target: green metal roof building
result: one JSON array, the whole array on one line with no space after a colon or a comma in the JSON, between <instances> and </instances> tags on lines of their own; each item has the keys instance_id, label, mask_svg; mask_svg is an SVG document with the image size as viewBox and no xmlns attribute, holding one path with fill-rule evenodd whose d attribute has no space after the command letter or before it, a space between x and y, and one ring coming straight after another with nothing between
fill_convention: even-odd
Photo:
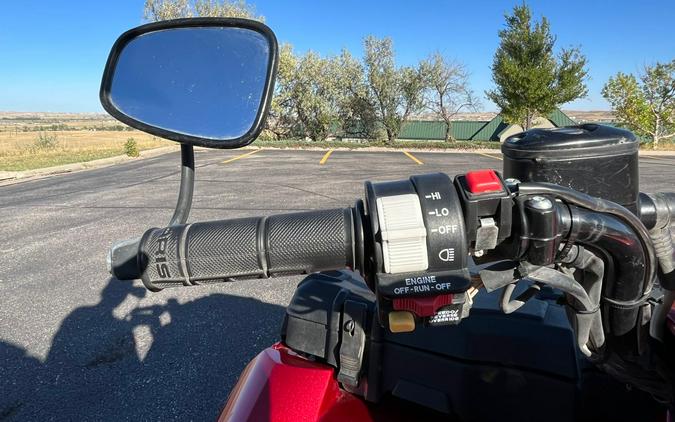
<instances>
[{"instance_id":1,"label":"green metal roof building","mask_svg":"<svg viewBox=\"0 0 675 422\"><path fill-rule=\"evenodd\" d=\"M523 130L518 125L510 125L504 122L501 115L497 115L491 121L466 121L460 120L452 122L452 137L457 140L468 141L503 141L506 136ZM399 140L441 141L445 139L445 123L442 121L421 121L409 121L403 127L399 136ZM560 110L556 110L547 117L546 122L542 122L541 127L560 127L573 125L577 124Z\"/></svg>"}]
</instances>

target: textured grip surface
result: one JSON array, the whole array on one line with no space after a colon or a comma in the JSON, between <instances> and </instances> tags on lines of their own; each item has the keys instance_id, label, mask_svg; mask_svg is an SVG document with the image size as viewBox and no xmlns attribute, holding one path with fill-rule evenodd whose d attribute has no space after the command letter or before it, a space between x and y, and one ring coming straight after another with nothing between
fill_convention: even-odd
<instances>
[{"instance_id":1,"label":"textured grip surface","mask_svg":"<svg viewBox=\"0 0 675 422\"><path fill-rule=\"evenodd\" d=\"M353 265L354 247L352 214L351 209L334 209L272 216L208 222L174 226L161 229L150 229L141 239L139 251L139 263L144 284L151 290L159 290L166 287L189 285L240 278L250 278L265 277L276 274L296 274L321 270L338 269Z\"/></svg>"},{"instance_id":2,"label":"textured grip surface","mask_svg":"<svg viewBox=\"0 0 675 422\"><path fill-rule=\"evenodd\" d=\"M266 248L270 274L285 273L300 273L342 268L346 266L352 266L353 248L351 212L349 209L335 209L302 213L270 216L266 221L267 237Z\"/></svg>"},{"instance_id":3,"label":"textured grip surface","mask_svg":"<svg viewBox=\"0 0 675 422\"><path fill-rule=\"evenodd\" d=\"M257 231L258 231L259 218L250 218L246 219L199 223L188 226L186 242L186 264L188 273L191 281L212 280L238 276L263 276L263 270L258 259Z\"/></svg>"}]
</instances>

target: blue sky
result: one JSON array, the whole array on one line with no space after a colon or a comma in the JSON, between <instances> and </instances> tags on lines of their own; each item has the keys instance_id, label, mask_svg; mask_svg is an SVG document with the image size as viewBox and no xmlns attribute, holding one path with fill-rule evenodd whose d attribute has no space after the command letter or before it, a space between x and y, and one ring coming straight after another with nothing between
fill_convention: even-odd
<instances>
[{"instance_id":1,"label":"blue sky","mask_svg":"<svg viewBox=\"0 0 675 422\"><path fill-rule=\"evenodd\" d=\"M97 98L101 74L110 47L118 35L127 29L142 23L143 0L94 1L90 0L20 0L3 4L0 17L0 111L102 111ZM362 38L368 34L393 37L399 65L414 63L435 50L464 62L471 72L472 87L479 95L492 86L489 66L498 43L497 32L503 25L503 16L517 1L378 1L301 1L259 0L253 2L281 41L289 41L300 52L310 49L326 54L338 53L343 46L360 56ZM636 72L645 64L675 59L675 4L674 0L651 1L528 1L536 16L547 15L560 46L579 45L588 58L590 71L589 97L564 106L571 109L592 110L608 108L600 93L603 83L617 71ZM483 109L494 110L494 105L484 100Z\"/></svg>"}]
</instances>

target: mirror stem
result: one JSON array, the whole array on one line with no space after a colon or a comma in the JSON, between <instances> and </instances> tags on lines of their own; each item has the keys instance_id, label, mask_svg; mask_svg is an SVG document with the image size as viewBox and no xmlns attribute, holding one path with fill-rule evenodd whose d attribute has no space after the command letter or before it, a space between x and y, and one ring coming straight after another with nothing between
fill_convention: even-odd
<instances>
[{"instance_id":1,"label":"mirror stem","mask_svg":"<svg viewBox=\"0 0 675 422\"><path fill-rule=\"evenodd\" d=\"M139 270L137 258L139 250L140 237L119 242L112 245L108 253L107 260L108 271L116 278L122 280L132 280L140 277L143 270ZM181 144L181 174L179 195L174 213L169 224L171 226L181 224L185 224L190 213L194 187L194 152L193 145Z\"/></svg>"},{"instance_id":2,"label":"mirror stem","mask_svg":"<svg viewBox=\"0 0 675 422\"><path fill-rule=\"evenodd\" d=\"M174 213L170 221L169 225L185 224L190 213L194 188L194 151L192 145L185 144L181 144L181 174L179 195Z\"/></svg>"}]
</instances>

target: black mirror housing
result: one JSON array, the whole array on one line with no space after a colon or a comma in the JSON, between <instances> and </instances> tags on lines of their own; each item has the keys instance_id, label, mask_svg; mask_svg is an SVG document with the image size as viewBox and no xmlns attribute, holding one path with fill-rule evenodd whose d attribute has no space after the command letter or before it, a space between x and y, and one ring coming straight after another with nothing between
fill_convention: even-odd
<instances>
[{"instance_id":1,"label":"black mirror housing","mask_svg":"<svg viewBox=\"0 0 675 422\"><path fill-rule=\"evenodd\" d=\"M150 23L130 30L121 35L112 47L104 72L100 90L100 100L105 110L119 121L147 133L186 144L205 147L231 149L247 145L257 138L263 128L271 103L278 62L278 44L275 36L269 27L257 21L235 18L188 18Z\"/></svg>"}]
</instances>

